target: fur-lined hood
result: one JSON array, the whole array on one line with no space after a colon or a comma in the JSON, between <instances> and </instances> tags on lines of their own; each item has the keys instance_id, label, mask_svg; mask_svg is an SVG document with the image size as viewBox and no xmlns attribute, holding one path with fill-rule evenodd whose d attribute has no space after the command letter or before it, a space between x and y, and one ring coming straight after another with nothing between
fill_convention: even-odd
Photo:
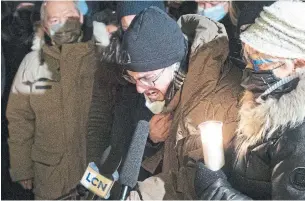
<instances>
[{"instance_id":1,"label":"fur-lined hood","mask_svg":"<svg viewBox=\"0 0 305 201\"><path fill-rule=\"evenodd\" d=\"M268 138L272 137L277 131L284 131L285 129L294 128L298 126L304 122L305 118L305 74L300 76L299 83L295 89L289 93L285 94L279 99L269 98L265 102L261 104L257 104L254 97L253 93L249 91L246 91L241 101L241 107L239 113L240 120L238 125L237 134L240 140L246 139L247 145L253 145L259 141Z\"/></svg>"},{"instance_id":2,"label":"fur-lined hood","mask_svg":"<svg viewBox=\"0 0 305 201\"><path fill-rule=\"evenodd\" d=\"M95 21L93 23L93 35L94 41L95 41L97 46L105 47L109 45L110 42L109 35L106 29L106 25L104 23ZM31 49L34 51L39 51L45 43L44 36L44 31L40 23L36 23L38 24L34 25L35 37L34 35L33 43Z\"/></svg>"}]
</instances>

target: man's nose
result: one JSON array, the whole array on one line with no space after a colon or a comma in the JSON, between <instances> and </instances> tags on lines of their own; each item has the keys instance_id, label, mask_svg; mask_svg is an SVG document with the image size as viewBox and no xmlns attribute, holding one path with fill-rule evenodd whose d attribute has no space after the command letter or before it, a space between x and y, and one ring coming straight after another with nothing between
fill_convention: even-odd
<instances>
[{"instance_id":1,"label":"man's nose","mask_svg":"<svg viewBox=\"0 0 305 201\"><path fill-rule=\"evenodd\" d=\"M142 85L138 83L140 82L137 82L136 85L137 92L141 94L145 92L147 89L148 88Z\"/></svg>"},{"instance_id":2,"label":"man's nose","mask_svg":"<svg viewBox=\"0 0 305 201\"><path fill-rule=\"evenodd\" d=\"M66 24L64 23L68 20L67 19L66 17L61 17L60 20L60 24Z\"/></svg>"}]
</instances>

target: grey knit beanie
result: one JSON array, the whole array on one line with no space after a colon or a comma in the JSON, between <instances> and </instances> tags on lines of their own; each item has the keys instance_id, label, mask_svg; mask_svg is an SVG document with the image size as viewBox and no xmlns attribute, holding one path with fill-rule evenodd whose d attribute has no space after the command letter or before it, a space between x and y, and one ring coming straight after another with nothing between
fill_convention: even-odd
<instances>
[{"instance_id":1,"label":"grey knit beanie","mask_svg":"<svg viewBox=\"0 0 305 201\"><path fill-rule=\"evenodd\" d=\"M296 58L305 58L305 19L304 15L305 11L305 2L277 1L268 7L264 7L264 10L260 13L260 17L256 19L254 24L241 34L241 40L245 43L256 50L260 52L271 56L295 59Z\"/></svg>"},{"instance_id":2,"label":"grey knit beanie","mask_svg":"<svg viewBox=\"0 0 305 201\"><path fill-rule=\"evenodd\" d=\"M186 54L187 50L187 42L178 24L163 11L157 7L152 6L144 10L136 16L129 27L124 34L122 45L123 67L130 71L139 72L145 72L164 68L182 60Z\"/></svg>"}]
</instances>

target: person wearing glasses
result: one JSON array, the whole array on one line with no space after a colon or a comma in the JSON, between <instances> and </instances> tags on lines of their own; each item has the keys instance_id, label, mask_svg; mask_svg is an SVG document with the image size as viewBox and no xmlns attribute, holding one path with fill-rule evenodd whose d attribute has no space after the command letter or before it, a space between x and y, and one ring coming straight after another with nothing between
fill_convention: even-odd
<instances>
[{"instance_id":1,"label":"person wearing glasses","mask_svg":"<svg viewBox=\"0 0 305 201\"><path fill-rule=\"evenodd\" d=\"M195 190L200 200L248 200L252 199L265 200L305 200L305 194L305 85L305 20L303 16L305 11L305 2L278 1L270 6L263 9L256 21L241 34L241 41L243 42L244 56L247 64L241 84L245 91L240 103L239 114L240 118L236 134L227 150L226 157L226 163L223 169L215 172L211 171L202 163L198 162L195 183Z\"/></svg>"},{"instance_id":2,"label":"person wearing glasses","mask_svg":"<svg viewBox=\"0 0 305 201\"><path fill-rule=\"evenodd\" d=\"M154 114L150 121L150 129L149 138L160 147L154 155L143 158L142 167L153 175L142 182L138 182L138 190L144 200L149 199L159 200L168 199L195 199L196 195L194 191L192 171L188 171L186 162L188 158L202 158L200 133L197 125L208 120L215 120L222 121L224 125L224 142L225 146L230 140L237 126L237 98L241 90L240 84L241 74L240 70L227 61L229 49L227 34L223 25L206 17L192 14L183 16L177 22L172 19L164 12L156 7L149 7L135 17L129 27L125 32L123 37L121 54L123 77L128 81L133 84L138 93L145 98L145 106ZM131 196L135 194L133 190Z\"/></svg>"},{"instance_id":3,"label":"person wearing glasses","mask_svg":"<svg viewBox=\"0 0 305 201\"><path fill-rule=\"evenodd\" d=\"M127 153L132 136L139 120L144 120L149 121L153 114L149 111L145 105L145 100L143 96L138 94L133 84L126 81L122 76L122 69L117 67L120 65L120 53L122 36L136 15L146 8L152 6L156 6L165 11L164 1L122 1L117 2L116 15L119 22L119 29L110 36L110 44L101 52L100 57L101 60L100 65L95 74L91 104L89 113L88 132L89 140L95 142L99 146L92 147L88 147L87 154L94 157L94 162L100 162L100 157L97 153L101 155L106 148L110 145L114 148L120 150L123 155ZM148 139L149 142L146 150L145 155L154 153L159 148L157 144L154 148L152 140ZM142 168L140 177L146 178L149 173Z\"/></svg>"}]
</instances>

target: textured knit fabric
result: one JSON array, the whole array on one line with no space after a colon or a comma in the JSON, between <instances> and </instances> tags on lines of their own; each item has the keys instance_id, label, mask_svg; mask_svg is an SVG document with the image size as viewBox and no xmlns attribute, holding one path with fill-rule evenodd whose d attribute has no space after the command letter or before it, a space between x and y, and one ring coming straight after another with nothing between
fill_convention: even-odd
<instances>
[{"instance_id":1,"label":"textured knit fabric","mask_svg":"<svg viewBox=\"0 0 305 201\"><path fill-rule=\"evenodd\" d=\"M264 10L260 13L260 17L256 19L255 24L254 24L241 34L241 39L242 41L258 51L271 56L287 58L305 58L305 19L303 15L305 12L305 3L303 2L279 1L268 7L264 7Z\"/></svg>"},{"instance_id":2,"label":"textured knit fabric","mask_svg":"<svg viewBox=\"0 0 305 201\"><path fill-rule=\"evenodd\" d=\"M164 68L182 60L186 53L187 49L186 41L181 30L176 22L172 19L162 10L156 7L149 7L135 17L131 24L125 33L124 33L122 45L122 57L123 67L128 70L138 72L145 72Z\"/></svg>"}]
</instances>

